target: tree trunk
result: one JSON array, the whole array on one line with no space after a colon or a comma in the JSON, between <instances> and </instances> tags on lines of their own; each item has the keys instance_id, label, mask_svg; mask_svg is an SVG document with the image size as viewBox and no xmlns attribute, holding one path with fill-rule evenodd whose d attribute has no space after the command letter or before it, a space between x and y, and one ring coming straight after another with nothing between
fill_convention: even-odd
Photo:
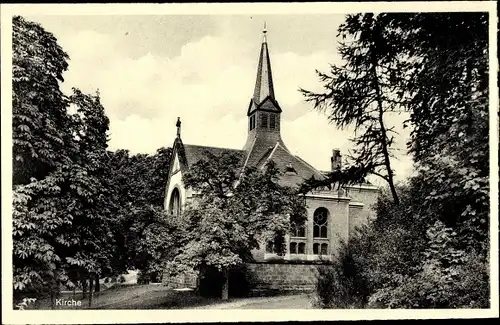
<instances>
[{"instance_id":1,"label":"tree trunk","mask_svg":"<svg viewBox=\"0 0 500 325\"><path fill-rule=\"evenodd\" d=\"M86 279L82 279L81 281L82 287L82 299L86 299L87 295L87 283Z\"/></svg>"},{"instance_id":2,"label":"tree trunk","mask_svg":"<svg viewBox=\"0 0 500 325\"><path fill-rule=\"evenodd\" d=\"M229 296L228 294L229 292L229 285L228 272L225 268L223 271L223 278L222 295L222 300L228 300Z\"/></svg>"},{"instance_id":3,"label":"tree trunk","mask_svg":"<svg viewBox=\"0 0 500 325\"><path fill-rule=\"evenodd\" d=\"M88 306L91 307L92 305L93 288L94 281L93 281L92 277L89 277L89 299Z\"/></svg>"},{"instance_id":4,"label":"tree trunk","mask_svg":"<svg viewBox=\"0 0 500 325\"><path fill-rule=\"evenodd\" d=\"M381 140L382 150L384 157L384 162L387 172L387 179L394 202L397 206L400 203L394 183L394 176L391 165L389 152L387 140L387 133L383 119L384 109L382 99L382 90L380 89L379 80L376 69L378 65L377 57L376 55L374 45L371 48L371 55L372 71L374 79L374 84L376 95L376 99L379 113L378 118L380 126L380 130L382 135Z\"/></svg>"},{"instance_id":5,"label":"tree trunk","mask_svg":"<svg viewBox=\"0 0 500 325\"><path fill-rule=\"evenodd\" d=\"M95 292L100 292L100 281L99 276L96 276L95 281Z\"/></svg>"},{"instance_id":6,"label":"tree trunk","mask_svg":"<svg viewBox=\"0 0 500 325\"><path fill-rule=\"evenodd\" d=\"M50 297L51 305L51 309L55 309L55 294L53 288L50 288Z\"/></svg>"}]
</instances>

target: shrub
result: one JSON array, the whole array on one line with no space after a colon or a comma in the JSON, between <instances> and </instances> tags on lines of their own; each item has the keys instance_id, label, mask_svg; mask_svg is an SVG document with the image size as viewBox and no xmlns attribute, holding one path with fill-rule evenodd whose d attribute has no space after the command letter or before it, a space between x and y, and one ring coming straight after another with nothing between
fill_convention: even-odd
<instances>
[{"instance_id":1,"label":"shrub","mask_svg":"<svg viewBox=\"0 0 500 325\"><path fill-rule=\"evenodd\" d=\"M363 236L363 231L360 230L348 243L342 243L337 255L333 256L332 262L329 264L317 266L317 278L315 290L316 296L316 307L323 308L362 308L366 305L370 291L365 270L367 263L364 256L365 250L361 247L366 247L370 240L370 236Z\"/></svg>"}]
</instances>

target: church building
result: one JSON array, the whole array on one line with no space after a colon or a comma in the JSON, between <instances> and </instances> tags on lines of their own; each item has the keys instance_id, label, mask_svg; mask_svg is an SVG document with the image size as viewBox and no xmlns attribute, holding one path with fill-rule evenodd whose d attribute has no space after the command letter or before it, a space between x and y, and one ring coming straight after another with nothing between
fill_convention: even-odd
<instances>
[{"instance_id":1,"label":"church building","mask_svg":"<svg viewBox=\"0 0 500 325\"><path fill-rule=\"evenodd\" d=\"M247 130L240 130L247 133L247 139L240 149L232 149L202 146L193 144L184 144L181 137L181 120L177 121L177 135L174 141L169 174L165 192L165 208L171 216L180 214L185 203L193 199L195 192L184 187L182 181L182 174L203 157L206 150L216 155L226 152L238 152L244 155L243 166L254 166L262 169L267 162L272 160L283 173L279 183L290 186L299 186L303 181L312 177L319 179L325 178L326 171L320 171L301 158L292 153L281 137L281 118L286 112L286 107L281 107L275 95L270 58L266 36L266 30L264 30L261 48L259 56L255 86L253 94L246 109L248 119ZM301 262L317 260L322 256L332 255L339 246L341 240L347 240L355 227L367 221L374 214L371 207L377 199L378 188L369 184L360 184L341 190L316 190L306 194L306 202L308 214L307 222L303 225L298 225L286 236L287 246L286 256L278 257L271 243L262 243L261 248L253 252L256 263L264 263L281 259L288 261L300 260ZM341 155L339 150L333 149L331 158L331 169L334 170L341 167ZM307 128L313 128L313 125L304 125L304 134L307 134ZM240 113L245 114L245 107Z\"/></svg>"}]
</instances>

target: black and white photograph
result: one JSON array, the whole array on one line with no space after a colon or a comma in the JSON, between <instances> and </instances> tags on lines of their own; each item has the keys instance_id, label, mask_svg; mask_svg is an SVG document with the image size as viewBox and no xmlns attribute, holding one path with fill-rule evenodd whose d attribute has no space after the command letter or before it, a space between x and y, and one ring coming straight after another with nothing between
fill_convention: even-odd
<instances>
[{"instance_id":1,"label":"black and white photograph","mask_svg":"<svg viewBox=\"0 0 500 325\"><path fill-rule=\"evenodd\" d=\"M466 2L322 3L158 4L98 4L2 5L2 308L10 323L92 323L104 321L91 315L106 310L106 320L117 323L150 321L149 312L160 322L180 314L183 321L394 319L398 310L403 318L498 318L498 77L496 3L487 1ZM86 311L71 321L73 310Z\"/></svg>"}]
</instances>

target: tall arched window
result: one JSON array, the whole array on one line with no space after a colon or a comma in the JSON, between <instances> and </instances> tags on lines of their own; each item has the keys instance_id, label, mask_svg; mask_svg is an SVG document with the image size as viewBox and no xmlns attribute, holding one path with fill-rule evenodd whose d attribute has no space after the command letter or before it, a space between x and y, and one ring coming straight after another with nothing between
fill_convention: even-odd
<instances>
[{"instance_id":1,"label":"tall arched window","mask_svg":"<svg viewBox=\"0 0 500 325\"><path fill-rule=\"evenodd\" d=\"M180 210L181 206L180 195L178 188L174 188L174 189L171 194L169 206L169 213L176 216L180 215Z\"/></svg>"},{"instance_id":2,"label":"tall arched window","mask_svg":"<svg viewBox=\"0 0 500 325\"><path fill-rule=\"evenodd\" d=\"M327 238L328 236L328 210L325 208L321 207L315 210L314 214L313 237L316 238Z\"/></svg>"}]
</instances>

